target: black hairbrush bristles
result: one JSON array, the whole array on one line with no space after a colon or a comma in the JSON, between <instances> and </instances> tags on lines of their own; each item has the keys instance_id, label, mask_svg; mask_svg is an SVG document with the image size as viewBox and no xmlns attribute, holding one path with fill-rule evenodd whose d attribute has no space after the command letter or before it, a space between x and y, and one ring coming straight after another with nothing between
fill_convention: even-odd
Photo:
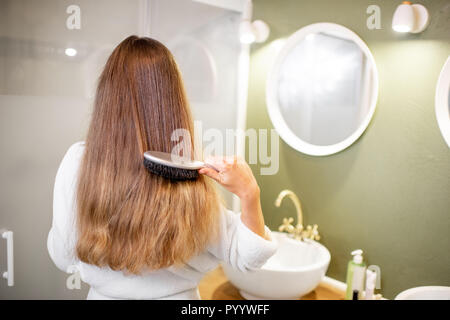
<instances>
[{"instance_id":1,"label":"black hairbrush bristles","mask_svg":"<svg viewBox=\"0 0 450 320\"><path fill-rule=\"evenodd\" d=\"M179 168L171 167L154 162L144 157L144 167L152 173L174 181L181 181L196 180L199 175L197 170L189 169L183 169Z\"/></svg>"}]
</instances>

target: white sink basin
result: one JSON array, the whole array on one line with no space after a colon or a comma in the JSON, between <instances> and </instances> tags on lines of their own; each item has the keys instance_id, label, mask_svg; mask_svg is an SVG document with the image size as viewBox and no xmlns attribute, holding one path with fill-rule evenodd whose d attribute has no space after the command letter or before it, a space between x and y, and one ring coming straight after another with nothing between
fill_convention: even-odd
<instances>
[{"instance_id":1,"label":"white sink basin","mask_svg":"<svg viewBox=\"0 0 450 320\"><path fill-rule=\"evenodd\" d=\"M395 297L395 300L450 300L450 287L446 286L423 286L421 287L417 287L406 290L401 293Z\"/></svg>"},{"instance_id":2,"label":"white sink basin","mask_svg":"<svg viewBox=\"0 0 450 320\"><path fill-rule=\"evenodd\" d=\"M224 271L231 283L239 289L242 296L247 299L297 299L313 290L319 285L327 270L330 260L330 254L326 247L315 241L310 240L300 241L289 238L286 234L277 232L272 232L273 237L275 237L279 244L277 252L260 269L244 273L234 269L227 264L223 264Z\"/></svg>"}]
</instances>

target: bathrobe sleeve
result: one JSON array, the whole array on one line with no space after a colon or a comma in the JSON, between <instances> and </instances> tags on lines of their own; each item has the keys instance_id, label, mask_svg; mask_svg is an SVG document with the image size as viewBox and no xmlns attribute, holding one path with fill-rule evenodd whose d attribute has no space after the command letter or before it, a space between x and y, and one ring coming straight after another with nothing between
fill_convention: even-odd
<instances>
[{"instance_id":1,"label":"bathrobe sleeve","mask_svg":"<svg viewBox=\"0 0 450 320\"><path fill-rule=\"evenodd\" d=\"M64 157L57 172L54 186L53 209L53 219L51 228L48 235L47 244L50 257L58 268L66 272L71 272L71 268L77 264L78 260L75 253L76 239L76 228L75 224L76 220L76 203L75 199L78 169L84 149L84 142L78 142L71 146Z\"/></svg>"},{"instance_id":2,"label":"bathrobe sleeve","mask_svg":"<svg viewBox=\"0 0 450 320\"><path fill-rule=\"evenodd\" d=\"M241 219L239 214L233 212L225 209L221 215L220 232L219 239L211 246L208 251L219 259L237 269L244 272L253 269L259 268L277 251L277 244L275 240L271 235L270 229L265 226L266 239L258 235L245 226Z\"/></svg>"}]
</instances>

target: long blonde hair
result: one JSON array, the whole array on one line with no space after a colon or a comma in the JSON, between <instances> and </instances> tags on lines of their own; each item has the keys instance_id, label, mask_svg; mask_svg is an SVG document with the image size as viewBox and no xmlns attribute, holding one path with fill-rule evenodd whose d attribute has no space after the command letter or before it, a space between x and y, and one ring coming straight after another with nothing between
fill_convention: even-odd
<instances>
[{"instance_id":1,"label":"long blonde hair","mask_svg":"<svg viewBox=\"0 0 450 320\"><path fill-rule=\"evenodd\" d=\"M114 270L121 270L136 274L144 270L153 270L187 262L193 256L200 253L213 238L217 227L216 216L219 211L219 200L213 183L201 175L196 181L173 182L148 172L143 165L143 152L149 150L170 152L174 146L170 136L175 129L187 129L193 136L193 124L181 77L176 64L169 50L159 42L153 39L130 36L120 43L111 54L100 77L96 95L95 104L79 175L77 195L77 254L81 261L98 266L108 266Z\"/></svg>"}]
</instances>

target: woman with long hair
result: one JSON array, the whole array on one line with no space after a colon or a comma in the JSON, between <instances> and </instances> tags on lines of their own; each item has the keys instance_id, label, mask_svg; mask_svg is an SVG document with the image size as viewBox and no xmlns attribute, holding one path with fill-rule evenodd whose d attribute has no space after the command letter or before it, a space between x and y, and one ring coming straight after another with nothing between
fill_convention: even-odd
<instances>
[{"instance_id":1,"label":"woman with long hair","mask_svg":"<svg viewBox=\"0 0 450 320\"><path fill-rule=\"evenodd\" d=\"M76 143L69 148L57 172L54 190L53 222L48 238L48 250L57 267L66 272L78 270L83 281L90 285L88 299L199 299L197 286L204 273L216 267L221 260L243 271L261 266L277 249L271 238L269 229L265 226L260 204L258 185L248 165L241 159L215 159L210 162L217 170L206 168L200 169L198 179L186 181L173 181L149 172L143 164L143 153L148 150L171 152L175 146L171 136L175 129L183 129L193 135L193 124L181 77L176 64L169 50L157 40L130 36L119 44L111 54L99 79L93 114L86 141ZM238 196L241 200L242 214L235 214L225 209L219 199L211 178Z\"/></svg>"}]
</instances>

